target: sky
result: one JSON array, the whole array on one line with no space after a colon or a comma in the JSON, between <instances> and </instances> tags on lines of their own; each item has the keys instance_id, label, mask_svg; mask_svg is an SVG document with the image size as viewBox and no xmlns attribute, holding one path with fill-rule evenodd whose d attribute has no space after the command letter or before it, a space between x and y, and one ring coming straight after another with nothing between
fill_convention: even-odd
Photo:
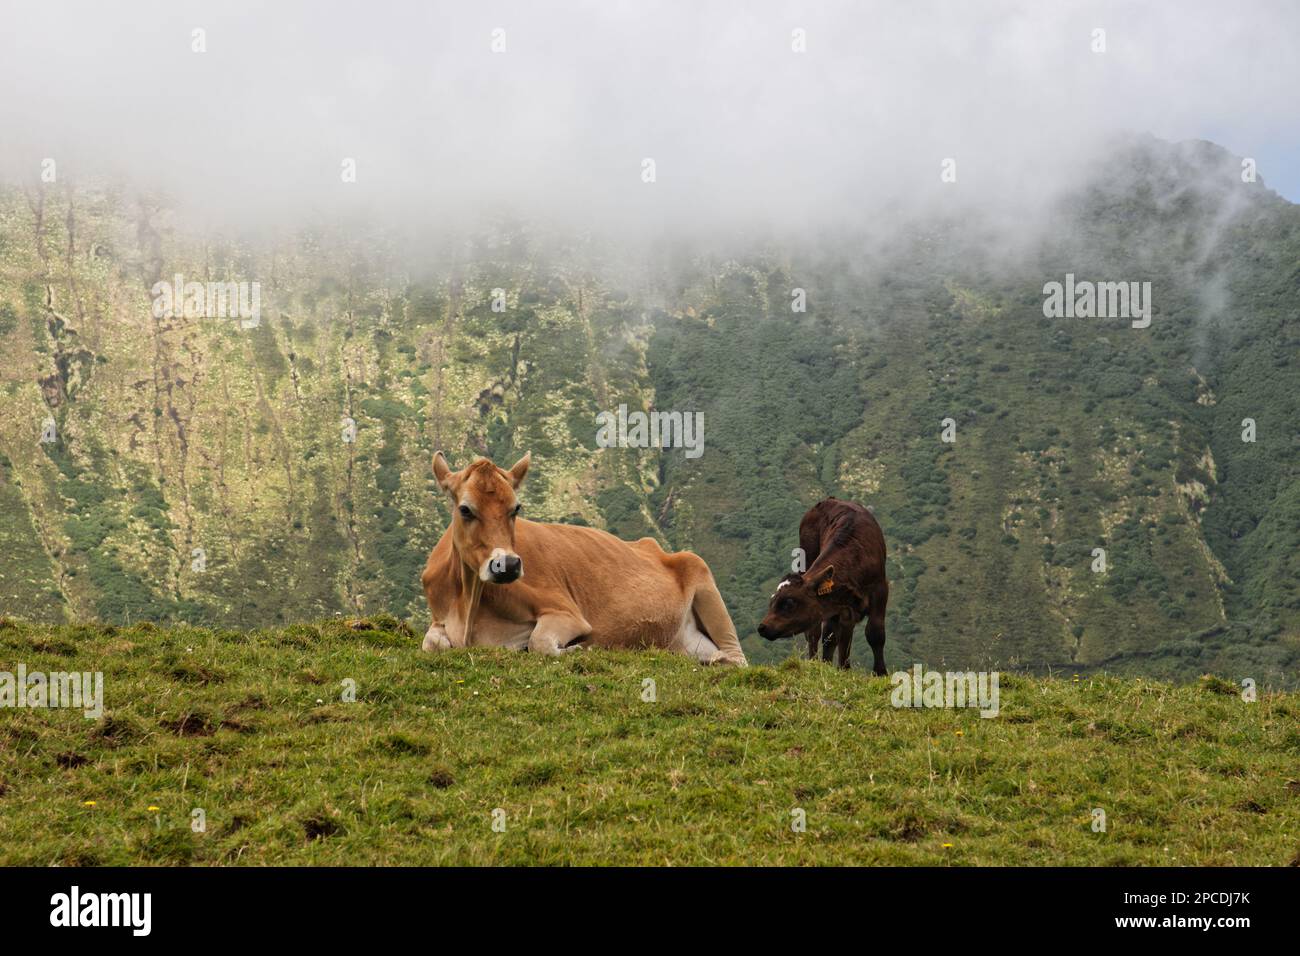
<instances>
[{"instance_id":1,"label":"sky","mask_svg":"<svg viewBox=\"0 0 1300 956\"><path fill-rule=\"evenodd\" d=\"M117 176L166 194L210 219L257 224L345 209L433 222L505 210L590 227L722 224L752 220L794 227L866 216L885 203L944 204L954 196L999 207L1036 203L1077 181L1081 166L1111 147L1115 133L1150 133L1167 140L1208 139L1257 162L1261 179L1294 202L1300 196L1300 2L1055 3L1021 0L953 2L575 2L252 2L0 0L0 178L33 182L51 158L62 181ZM956 183L940 179L952 159Z\"/></svg>"}]
</instances>

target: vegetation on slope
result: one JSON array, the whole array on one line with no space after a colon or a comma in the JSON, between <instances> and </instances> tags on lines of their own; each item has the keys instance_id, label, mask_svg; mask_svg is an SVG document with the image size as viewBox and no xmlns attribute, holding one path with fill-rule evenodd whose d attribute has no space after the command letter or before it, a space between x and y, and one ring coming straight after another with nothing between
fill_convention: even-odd
<instances>
[{"instance_id":1,"label":"vegetation on slope","mask_svg":"<svg viewBox=\"0 0 1300 956\"><path fill-rule=\"evenodd\" d=\"M1291 423L1300 420L1297 301L1300 284L1300 209L1240 178L1235 161L1213 146L1136 142L1066 201L1047 240L1013 256L984 241L980 223L913 223L891 230L888 248L844 235L824 244L708 250L652 247L637 256L500 222L468 242L423 246L418 263L394 252L391 235L317 230L258 247L184 235L157 204L101 189L0 190L0 612L48 622L157 620L247 629L344 614L390 613L420 629L425 611L415 578L449 516L428 469L437 447L459 464L480 453L502 460L533 450L525 504L534 518L590 524L700 552L710 563L752 658L778 660L789 646L758 641L753 630L777 579L788 570L803 509L830 493L871 505L886 532L890 555L889 659L945 666L1126 671L1189 681L1205 671L1280 687L1300 681L1300 457ZM175 275L262 282L263 318L254 330L225 319L152 319L152 282ZM1121 320L1044 319L1042 284L1065 276L1152 282L1156 313L1148 330ZM596 414L620 406L704 413L704 455L595 447ZM36 441L46 417L57 423L57 442ZM940 442L941 421L955 421L957 442ZM1243 418L1256 420L1258 440L1241 441ZM1092 573L1096 547L1107 549L1107 572ZM793 289L806 292L807 313L792 313Z\"/></svg>"}]
</instances>

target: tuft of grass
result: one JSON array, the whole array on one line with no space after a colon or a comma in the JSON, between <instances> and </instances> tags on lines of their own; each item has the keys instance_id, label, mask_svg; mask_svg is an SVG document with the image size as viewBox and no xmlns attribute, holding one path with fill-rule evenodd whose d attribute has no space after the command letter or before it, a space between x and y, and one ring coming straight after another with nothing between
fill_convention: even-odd
<instances>
[{"instance_id":1,"label":"tuft of grass","mask_svg":"<svg viewBox=\"0 0 1300 956\"><path fill-rule=\"evenodd\" d=\"M148 732L142 720L130 714L121 714L109 712L103 716L90 732L91 738L107 747L116 747L136 742L144 738Z\"/></svg>"},{"instance_id":2,"label":"tuft of grass","mask_svg":"<svg viewBox=\"0 0 1300 956\"><path fill-rule=\"evenodd\" d=\"M137 851L142 860L157 864L189 864L194 860L196 849L196 835L187 828L171 828L159 831L143 839L137 847Z\"/></svg>"},{"instance_id":3,"label":"tuft of grass","mask_svg":"<svg viewBox=\"0 0 1300 956\"><path fill-rule=\"evenodd\" d=\"M1240 689L1222 678L1207 673L1200 678L1200 686L1204 691L1229 696L1235 696L1240 693Z\"/></svg>"},{"instance_id":4,"label":"tuft of grass","mask_svg":"<svg viewBox=\"0 0 1300 956\"><path fill-rule=\"evenodd\" d=\"M581 651L555 659L481 648L427 655L397 627L332 621L252 632L132 626L114 632L14 623L3 632L29 670L67 670L66 644L74 646L77 668L104 672L105 714L91 721L79 710L0 709L0 863L36 865L676 864L1095 865L1288 864L1300 859L1300 787L1294 761L1300 746L1300 696L1265 692L1252 704L1208 681L1188 686L1105 676L1063 681L1009 673L1001 678L1001 716L985 720L974 710L894 709L890 681L807 661L741 670L716 669L665 653ZM1093 810L1105 810L1106 832L1092 831ZM196 808L207 818L201 833L190 828ZM644 679L655 681L655 701L643 700Z\"/></svg>"},{"instance_id":5,"label":"tuft of grass","mask_svg":"<svg viewBox=\"0 0 1300 956\"><path fill-rule=\"evenodd\" d=\"M562 769L557 762L549 760L532 761L517 770L510 779L513 786L526 789L537 789L547 785L560 776Z\"/></svg>"},{"instance_id":6,"label":"tuft of grass","mask_svg":"<svg viewBox=\"0 0 1300 956\"><path fill-rule=\"evenodd\" d=\"M175 680L183 683L206 684L219 682L224 679L224 675L216 669L194 661L185 660L177 663L168 669L169 675Z\"/></svg>"},{"instance_id":7,"label":"tuft of grass","mask_svg":"<svg viewBox=\"0 0 1300 956\"><path fill-rule=\"evenodd\" d=\"M426 742L404 733L394 733L386 736L379 742L378 749L391 754L413 756L425 756L431 752L432 746Z\"/></svg>"},{"instance_id":8,"label":"tuft of grass","mask_svg":"<svg viewBox=\"0 0 1300 956\"><path fill-rule=\"evenodd\" d=\"M754 666L748 668L730 671L726 679L731 685L761 689L773 689L781 686L783 682L781 676L772 667Z\"/></svg>"}]
</instances>

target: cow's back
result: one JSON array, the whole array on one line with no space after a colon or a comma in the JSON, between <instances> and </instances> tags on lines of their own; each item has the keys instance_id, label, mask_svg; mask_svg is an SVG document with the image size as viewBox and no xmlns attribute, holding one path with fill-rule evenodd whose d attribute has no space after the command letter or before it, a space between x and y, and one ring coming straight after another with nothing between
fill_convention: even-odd
<instances>
[{"instance_id":1,"label":"cow's back","mask_svg":"<svg viewBox=\"0 0 1300 956\"><path fill-rule=\"evenodd\" d=\"M679 566L687 555L666 554L654 539L646 538L630 543L604 531L591 527L519 521L516 531L516 548L524 562L525 582L545 599L571 603L591 625L593 644L666 644L680 627L687 587Z\"/></svg>"}]
</instances>

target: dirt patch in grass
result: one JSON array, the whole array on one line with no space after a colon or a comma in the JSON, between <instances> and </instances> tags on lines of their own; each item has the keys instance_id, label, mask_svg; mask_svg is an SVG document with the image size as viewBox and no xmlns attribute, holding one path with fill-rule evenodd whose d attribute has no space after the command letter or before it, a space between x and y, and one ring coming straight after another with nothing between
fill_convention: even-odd
<instances>
[{"instance_id":1,"label":"dirt patch in grass","mask_svg":"<svg viewBox=\"0 0 1300 956\"><path fill-rule=\"evenodd\" d=\"M214 734L220 725L220 722L208 714L200 712L188 712L175 717L161 719L159 725L179 736L185 737L208 736Z\"/></svg>"},{"instance_id":2,"label":"dirt patch in grass","mask_svg":"<svg viewBox=\"0 0 1300 956\"><path fill-rule=\"evenodd\" d=\"M305 838L309 841L319 840L347 834L347 829L337 811L322 810L311 813L302 819L301 824Z\"/></svg>"},{"instance_id":3,"label":"dirt patch in grass","mask_svg":"<svg viewBox=\"0 0 1300 956\"><path fill-rule=\"evenodd\" d=\"M438 789L446 789L454 785L455 779L453 772L448 768L444 766L437 766L430 771L428 778L428 783Z\"/></svg>"}]
</instances>

